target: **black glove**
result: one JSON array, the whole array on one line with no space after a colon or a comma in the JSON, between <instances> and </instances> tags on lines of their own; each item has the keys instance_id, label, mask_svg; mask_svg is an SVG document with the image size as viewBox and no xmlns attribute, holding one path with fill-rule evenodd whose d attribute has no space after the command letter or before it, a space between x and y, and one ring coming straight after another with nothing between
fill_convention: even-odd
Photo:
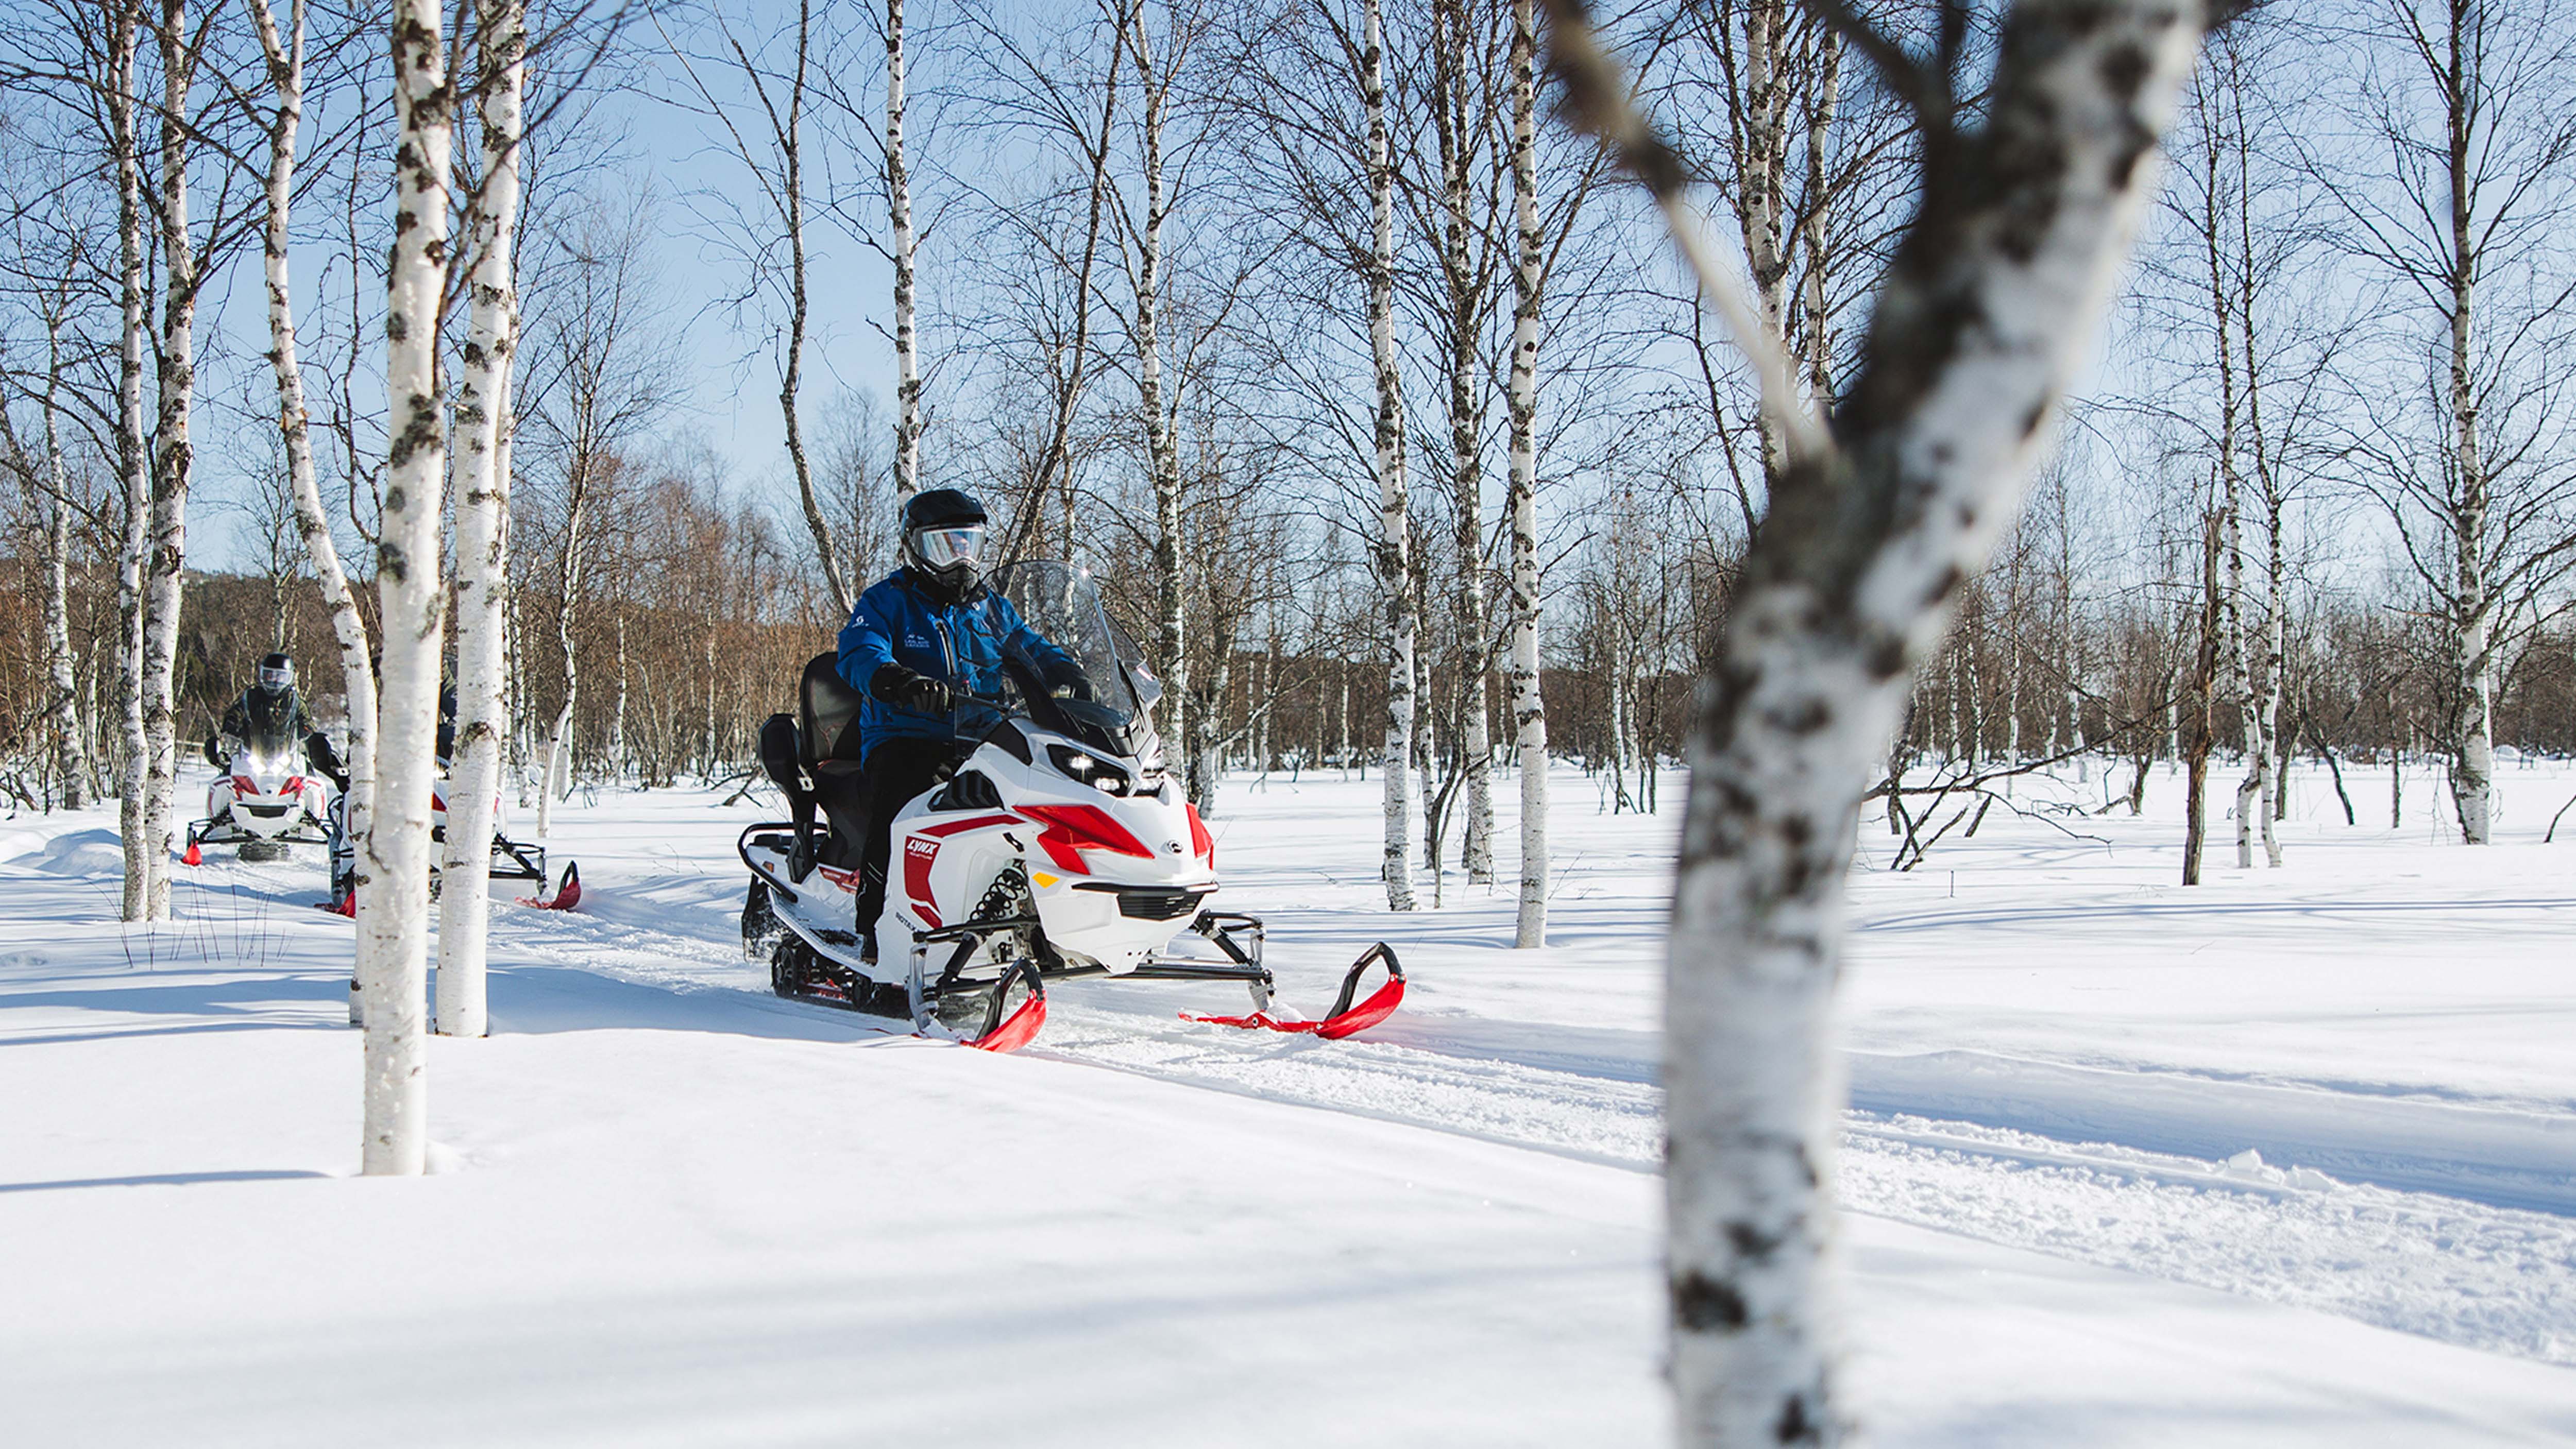
<instances>
[{"instance_id":1,"label":"black glove","mask_svg":"<svg viewBox=\"0 0 2576 1449\"><path fill-rule=\"evenodd\" d=\"M955 692L946 682L921 674L897 662L880 667L870 679L870 691L881 701L912 712L940 716L946 716L954 706Z\"/></svg>"},{"instance_id":2,"label":"black glove","mask_svg":"<svg viewBox=\"0 0 2576 1449\"><path fill-rule=\"evenodd\" d=\"M1053 697L1089 700L1093 698L1092 686L1084 670L1068 659L1049 665L1041 676Z\"/></svg>"},{"instance_id":3,"label":"black glove","mask_svg":"<svg viewBox=\"0 0 2576 1449\"><path fill-rule=\"evenodd\" d=\"M208 763L220 771L227 768L228 762L221 756L218 738L215 733L210 732L203 742L203 754Z\"/></svg>"}]
</instances>

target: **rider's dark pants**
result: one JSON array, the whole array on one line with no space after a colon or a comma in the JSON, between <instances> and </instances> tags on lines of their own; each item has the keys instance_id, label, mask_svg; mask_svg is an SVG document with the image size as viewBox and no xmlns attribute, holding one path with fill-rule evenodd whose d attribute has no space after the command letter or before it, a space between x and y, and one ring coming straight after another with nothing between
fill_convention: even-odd
<instances>
[{"instance_id":1,"label":"rider's dark pants","mask_svg":"<svg viewBox=\"0 0 2576 1449\"><path fill-rule=\"evenodd\" d=\"M884 906L890 853L890 828L894 817L957 758L958 748L952 741L897 736L882 740L867 752L863 770L867 816L867 831L856 917L858 931L871 937Z\"/></svg>"}]
</instances>

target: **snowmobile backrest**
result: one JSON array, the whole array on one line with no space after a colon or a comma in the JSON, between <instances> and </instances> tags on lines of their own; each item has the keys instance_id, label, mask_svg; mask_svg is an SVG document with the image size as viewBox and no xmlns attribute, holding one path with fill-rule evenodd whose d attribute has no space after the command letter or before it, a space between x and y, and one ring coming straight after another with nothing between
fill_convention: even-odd
<instances>
[{"instance_id":1,"label":"snowmobile backrest","mask_svg":"<svg viewBox=\"0 0 2576 1449\"><path fill-rule=\"evenodd\" d=\"M855 724L863 699L839 674L836 653L827 652L810 659L802 675L799 698L802 762L809 768L825 760L860 760L861 742Z\"/></svg>"}]
</instances>

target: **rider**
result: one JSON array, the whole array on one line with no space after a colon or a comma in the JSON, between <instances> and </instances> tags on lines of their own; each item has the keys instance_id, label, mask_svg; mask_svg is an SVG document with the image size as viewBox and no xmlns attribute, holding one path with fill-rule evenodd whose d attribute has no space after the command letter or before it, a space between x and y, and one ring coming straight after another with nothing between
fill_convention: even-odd
<instances>
[{"instance_id":1,"label":"rider","mask_svg":"<svg viewBox=\"0 0 2576 1449\"><path fill-rule=\"evenodd\" d=\"M1015 660L1053 693L1088 696L1089 682L1075 660L1028 625L1008 600L986 588L987 515L978 500L958 489L917 492L902 508L899 554L903 567L864 592L838 639L838 671L864 698L858 715L868 828L856 914L866 959L875 958L875 927L883 909L892 817L959 760L962 729L954 713L966 696L997 696L1005 683L1004 660Z\"/></svg>"},{"instance_id":2,"label":"rider","mask_svg":"<svg viewBox=\"0 0 2576 1449\"><path fill-rule=\"evenodd\" d=\"M294 663L288 654L273 651L260 659L254 685L228 707L217 730L210 732L203 745L205 758L220 771L230 766L226 744L262 740L299 740L312 770L336 782L344 780L345 770L328 736L313 727L296 689Z\"/></svg>"}]
</instances>

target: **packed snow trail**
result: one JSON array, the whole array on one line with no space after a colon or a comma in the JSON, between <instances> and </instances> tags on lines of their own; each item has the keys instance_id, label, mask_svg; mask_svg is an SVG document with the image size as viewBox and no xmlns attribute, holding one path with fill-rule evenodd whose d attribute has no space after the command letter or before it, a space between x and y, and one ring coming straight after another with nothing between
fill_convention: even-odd
<instances>
[{"instance_id":1,"label":"packed snow trail","mask_svg":"<svg viewBox=\"0 0 2576 1449\"><path fill-rule=\"evenodd\" d=\"M2576 1119L2259 1084L2151 1076L1953 1053L1894 1058L1854 1054L1854 1103L1840 1173L1845 1207L2013 1246L2335 1314L2475 1348L2576 1366ZM1219 987L1077 981L1052 994L1049 1029L1026 1054L1652 1172L1661 1158L1661 1108L1650 1032L1549 1027L1414 1008L1367 1036L1332 1043L1249 1035L1177 1020L1231 993ZM514 943L528 954L684 994L742 992L763 1010L848 1019L845 1012L775 1000L761 969L742 960L727 902L689 875L633 881L631 894L592 897L603 915L511 924ZM1273 950L1285 999L1322 988L1333 947L1310 944L1274 919ZM2224 1162L2254 1149L2264 1164ZM855 1020L855 1032L901 1032Z\"/></svg>"}]
</instances>

